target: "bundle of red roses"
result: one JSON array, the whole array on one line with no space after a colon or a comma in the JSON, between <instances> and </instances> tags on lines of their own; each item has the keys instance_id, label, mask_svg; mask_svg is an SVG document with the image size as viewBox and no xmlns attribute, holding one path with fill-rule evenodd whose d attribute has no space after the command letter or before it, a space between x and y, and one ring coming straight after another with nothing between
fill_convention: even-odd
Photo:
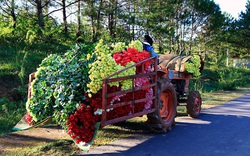
<instances>
[{"instance_id":1,"label":"bundle of red roses","mask_svg":"<svg viewBox=\"0 0 250 156\"><path fill-rule=\"evenodd\" d=\"M93 114L93 107L90 106L85 104L81 104L81 105L77 110L75 113L70 115L66 124L68 127L68 133L71 137L71 138L75 140L77 144L81 142L86 142L86 143L92 140L94 133L95 128L94 125L96 122L100 121L100 116L96 115Z\"/></svg>"},{"instance_id":2,"label":"bundle of red roses","mask_svg":"<svg viewBox=\"0 0 250 156\"><path fill-rule=\"evenodd\" d=\"M146 51L140 52L137 50L133 48L128 48L128 49L123 51L119 53L114 53L113 56L114 60L115 58L116 63L121 65L124 66L128 63L132 61L133 62L137 63L150 57L150 53ZM145 64L145 69L147 69L151 63L151 61L147 61Z\"/></svg>"}]
</instances>

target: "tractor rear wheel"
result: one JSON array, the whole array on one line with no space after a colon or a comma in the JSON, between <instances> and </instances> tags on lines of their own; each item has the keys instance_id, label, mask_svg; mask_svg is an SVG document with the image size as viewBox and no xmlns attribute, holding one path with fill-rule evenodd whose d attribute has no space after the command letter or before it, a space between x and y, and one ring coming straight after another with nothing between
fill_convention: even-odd
<instances>
[{"instance_id":1,"label":"tractor rear wheel","mask_svg":"<svg viewBox=\"0 0 250 156\"><path fill-rule=\"evenodd\" d=\"M197 118L199 116L201 109L202 101L200 93L197 91L191 91L188 96L187 99L186 104L187 102L187 113L193 118Z\"/></svg>"},{"instance_id":2,"label":"tractor rear wheel","mask_svg":"<svg viewBox=\"0 0 250 156\"><path fill-rule=\"evenodd\" d=\"M177 101L176 94L175 90L172 85L168 85L170 84L166 85L161 85L160 89L158 90L157 108L155 112L147 115L150 126L154 129L158 131L159 130L162 132L172 131L171 130L173 124L174 126L175 122L176 113Z\"/></svg>"}]
</instances>

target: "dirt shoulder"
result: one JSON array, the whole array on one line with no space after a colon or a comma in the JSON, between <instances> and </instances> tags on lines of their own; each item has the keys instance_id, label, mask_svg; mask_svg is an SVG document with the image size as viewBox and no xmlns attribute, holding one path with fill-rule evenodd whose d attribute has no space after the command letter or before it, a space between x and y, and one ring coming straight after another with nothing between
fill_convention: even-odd
<instances>
[{"instance_id":1,"label":"dirt shoulder","mask_svg":"<svg viewBox=\"0 0 250 156\"><path fill-rule=\"evenodd\" d=\"M59 140L70 139L69 135L60 127L56 126L47 126L49 127L36 128L23 131L14 132L0 137L0 156L1 154L5 155L10 154L21 153L38 146L40 146L47 143Z\"/></svg>"}]
</instances>

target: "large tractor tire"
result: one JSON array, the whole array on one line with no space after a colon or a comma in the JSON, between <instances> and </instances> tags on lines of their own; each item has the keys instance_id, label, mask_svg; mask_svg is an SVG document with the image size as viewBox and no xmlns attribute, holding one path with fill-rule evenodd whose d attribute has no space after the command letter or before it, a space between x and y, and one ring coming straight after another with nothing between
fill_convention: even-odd
<instances>
[{"instance_id":1,"label":"large tractor tire","mask_svg":"<svg viewBox=\"0 0 250 156\"><path fill-rule=\"evenodd\" d=\"M147 115L148 119L148 122L153 129L160 132L164 132L171 131L172 126L175 124L176 111L177 103L176 93L175 90L172 85L162 85L160 84L158 88L159 88L157 98L157 108L155 112Z\"/></svg>"},{"instance_id":2,"label":"large tractor tire","mask_svg":"<svg viewBox=\"0 0 250 156\"><path fill-rule=\"evenodd\" d=\"M200 93L197 91L191 91L188 96L187 99L186 104L187 102L187 113L193 118L197 118L199 116L201 109L202 101Z\"/></svg>"}]
</instances>

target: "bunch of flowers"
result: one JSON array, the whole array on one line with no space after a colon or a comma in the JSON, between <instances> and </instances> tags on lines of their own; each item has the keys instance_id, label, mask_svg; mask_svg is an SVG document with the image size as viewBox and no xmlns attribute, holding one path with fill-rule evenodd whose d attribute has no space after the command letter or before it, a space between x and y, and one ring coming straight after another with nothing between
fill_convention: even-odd
<instances>
[{"instance_id":1,"label":"bunch of flowers","mask_svg":"<svg viewBox=\"0 0 250 156\"><path fill-rule=\"evenodd\" d=\"M120 53L114 53L113 56L114 60L115 58L116 63L122 65L120 66L124 66L128 63L132 61L132 62L137 63L150 57L150 53L145 51L141 52L140 53L137 49L131 48L129 47L128 49L123 51ZM151 63L149 60L145 65L146 69Z\"/></svg>"},{"instance_id":2,"label":"bunch of flowers","mask_svg":"<svg viewBox=\"0 0 250 156\"><path fill-rule=\"evenodd\" d=\"M146 76L144 77L137 78L136 77L135 82L136 87L140 87L150 85L150 77ZM142 98L149 98L153 97L153 89L151 88L147 88L143 89L144 91L144 97ZM152 106L153 102L150 100L148 100L144 105L143 103L144 109L148 110L148 109L152 108Z\"/></svg>"},{"instance_id":3,"label":"bunch of flowers","mask_svg":"<svg viewBox=\"0 0 250 156\"><path fill-rule=\"evenodd\" d=\"M89 65L90 68L89 73L89 77L91 81L90 82L87 86L89 88L88 92L90 93L94 93L94 94L98 92L102 87L103 79L109 75L113 74L113 73L117 72L118 68L116 63L112 57L109 54L107 55L102 54L100 60L97 60L93 63ZM112 84L115 85L120 85L118 84Z\"/></svg>"},{"instance_id":4,"label":"bunch of flowers","mask_svg":"<svg viewBox=\"0 0 250 156\"><path fill-rule=\"evenodd\" d=\"M123 42L119 42L117 43L113 45L112 44L113 49L113 53L120 52L127 48L126 44Z\"/></svg>"},{"instance_id":5,"label":"bunch of flowers","mask_svg":"<svg viewBox=\"0 0 250 156\"><path fill-rule=\"evenodd\" d=\"M100 116L96 115L94 115L93 108L90 106L85 104L81 104L79 108L77 108L76 112L68 117L66 124L68 126L67 128L67 132L71 137L71 138L75 140L78 145L81 142L86 142L86 143L90 142L93 138L95 128L94 125L96 122L100 121Z\"/></svg>"},{"instance_id":6,"label":"bunch of flowers","mask_svg":"<svg viewBox=\"0 0 250 156\"><path fill-rule=\"evenodd\" d=\"M185 67L188 73L192 73L194 77L195 75L196 77L200 75L201 73L200 74L201 61L200 57L198 55L194 55L190 60L190 61L185 63Z\"/></svg>"},{"instance_id":7,"label":"bunch of flowers","mask_svg":"<svg viewBox=\"0 0 250 156\"><path fill-rule=\"evenodd\" d=\"M148 100L144 106L145 109L147 110L152 108L153 107L153 103L152 100ZM146 98L150 98L153 97L153 90L151 87L146 94Z\"/></svg>"}]
</instances>

